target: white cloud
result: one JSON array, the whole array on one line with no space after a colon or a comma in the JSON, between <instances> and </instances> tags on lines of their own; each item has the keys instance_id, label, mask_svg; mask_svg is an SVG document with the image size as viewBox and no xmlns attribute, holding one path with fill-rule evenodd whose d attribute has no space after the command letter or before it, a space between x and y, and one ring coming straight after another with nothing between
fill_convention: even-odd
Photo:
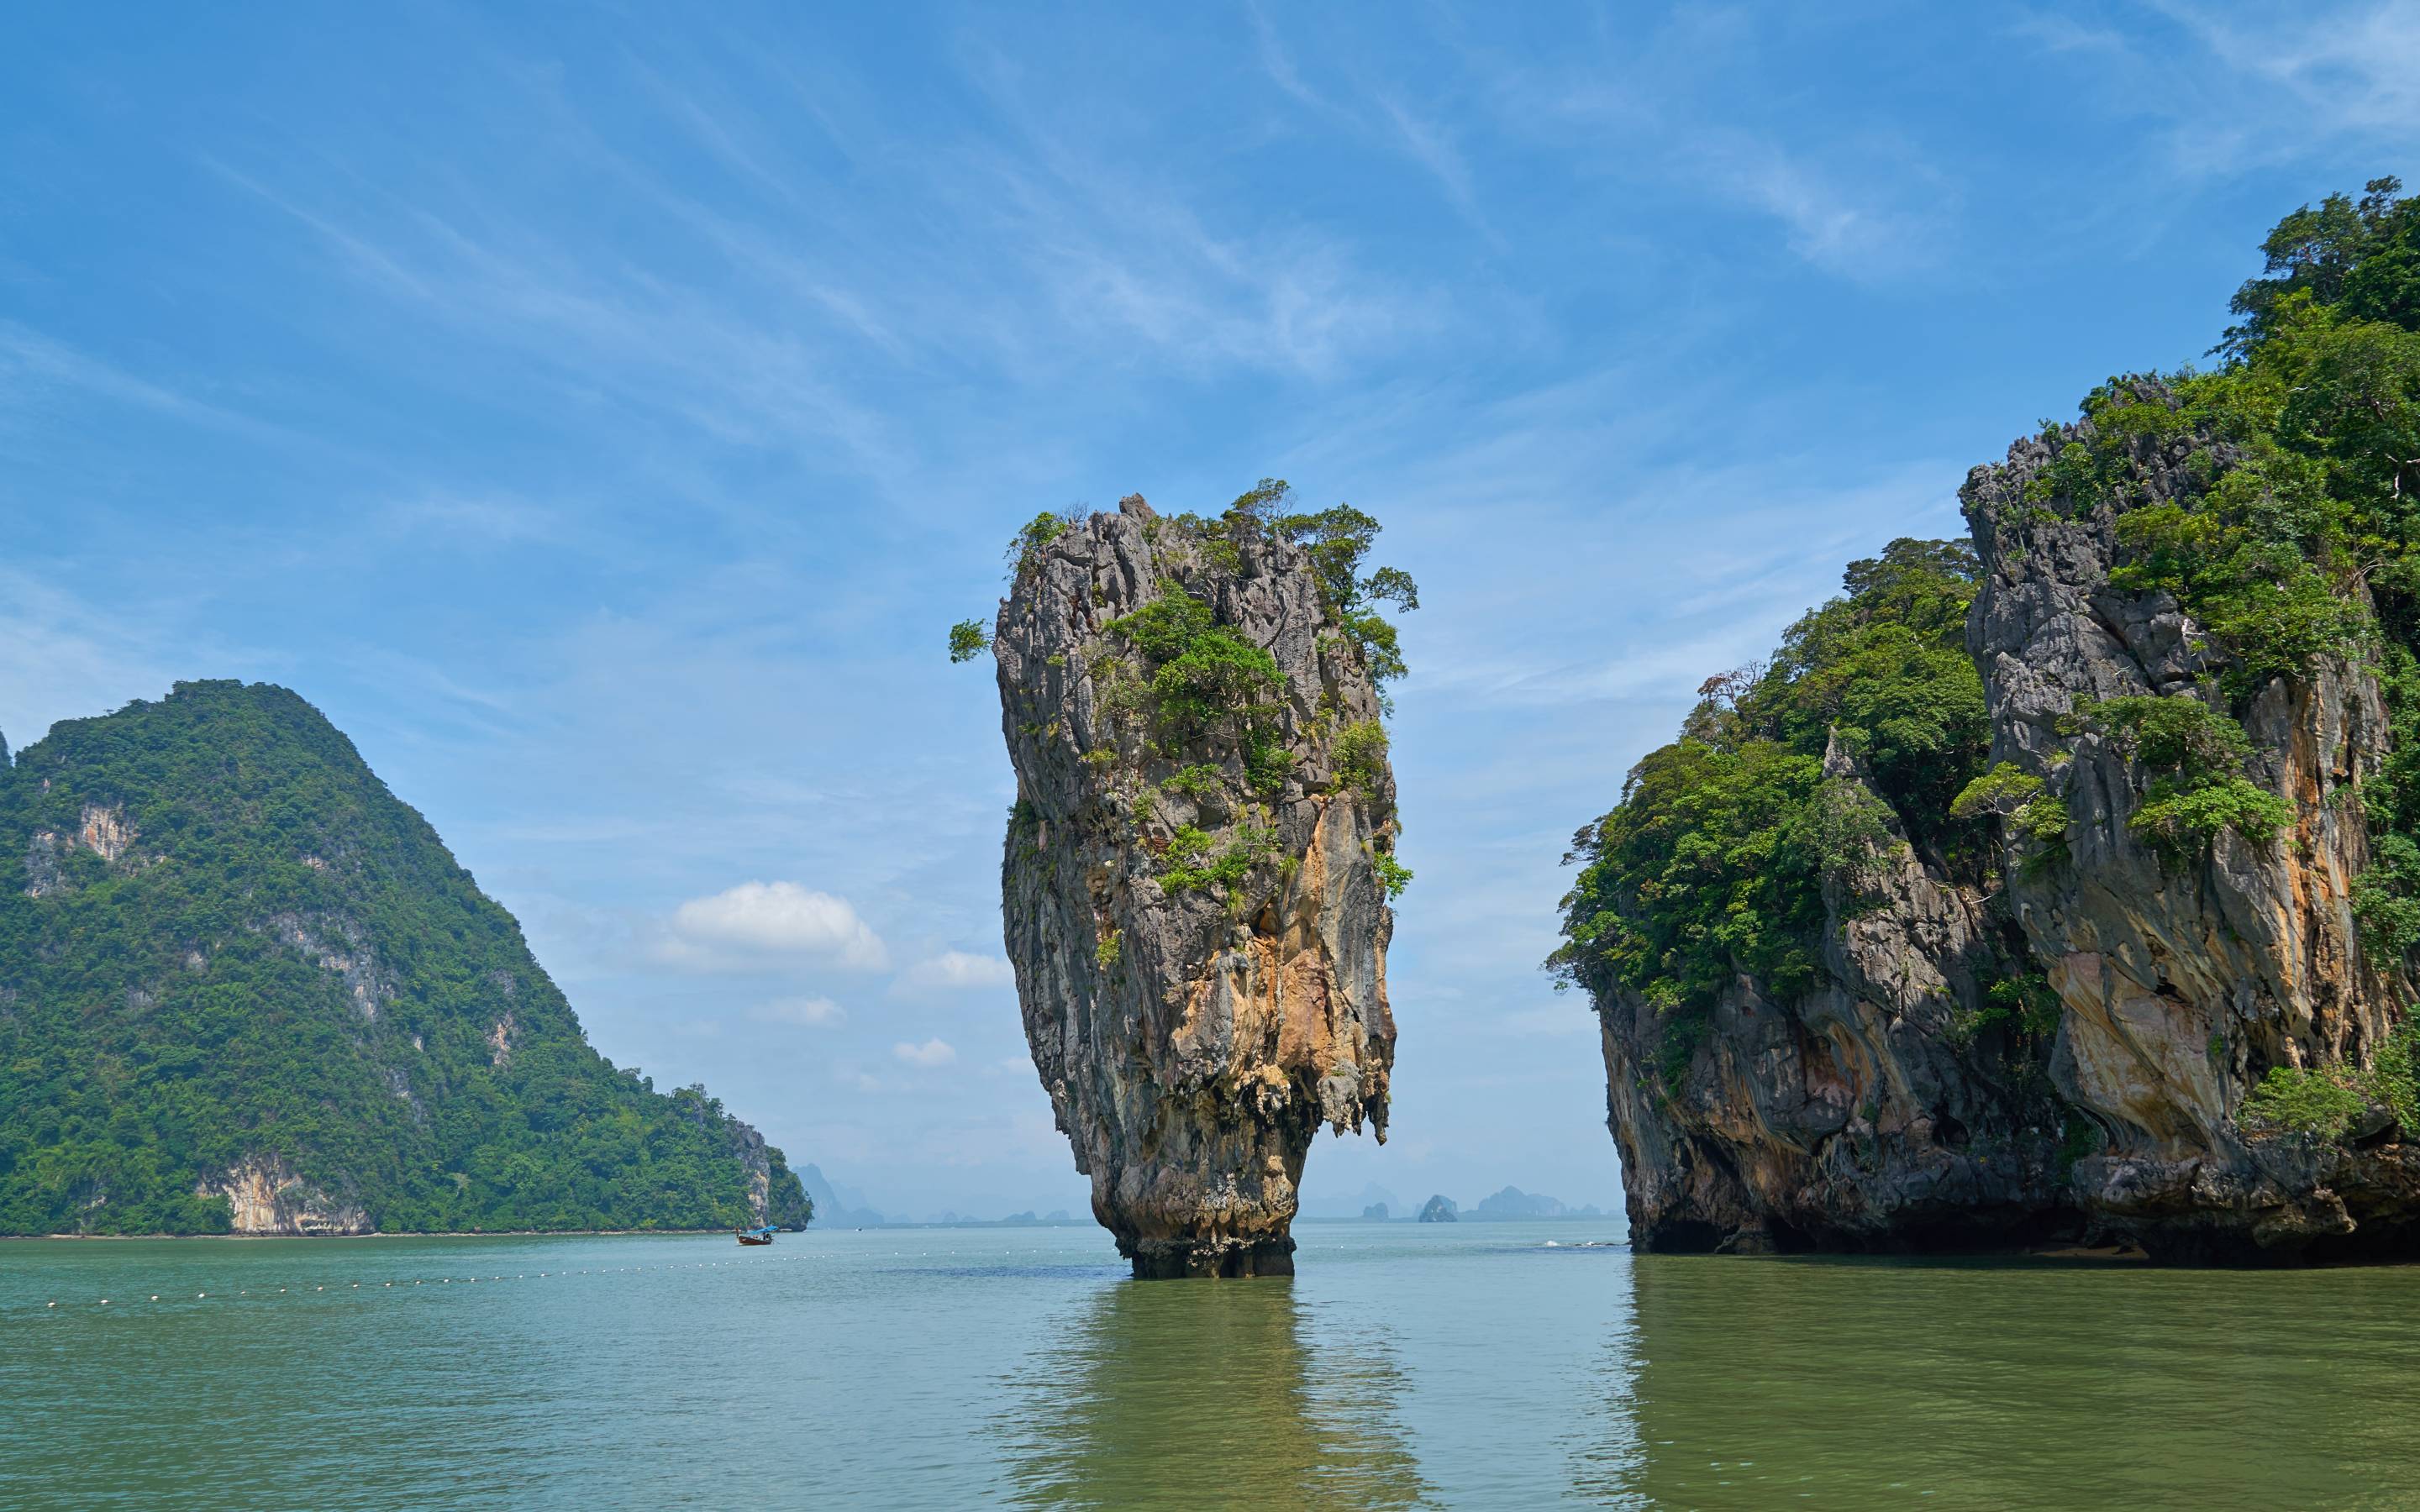
<instances>
[{"instance_id":1,"label":"white cloud","mask_svg":"<svg viewBox=\"0 0 2420 1512\"><path fill-rule=\"evenodd\" d=\"M952 949L914 964L898 980L902 988L923 991L955 991L995 989L1014 986L1014 970L1004 958Z\"/></svg>"},{"instance_id":2,"label":"white cloud","mask_svg":"<svg viewBox=\"0 0 2420 1512\"><path fill-rule=\"evenodd\" d=\"M758 1005L750 1011L750 1017L757 1022L813 1026L828 1026L843 1022L846 1015L842 1006L829 998L818 996L804 996L772 1000Z\"/></svg>"},{"instance_id":3,"label":"white cloud","mask_svg":"<svg viewBox=\"0 0 2420 1512\"><path fill-rule=\"evenodd\" d=\"M658 955L670 964L717 969L760 967L774 958L806 958L859 969L880 969L890 963L883 942L845 899L786 881L744 883L717 894L685 902L673 914L670 935Z\"/></svg>"},{"instance_id":4,"label":"white cloud","mask_svg":"<svg viewBox=\"0 0 2420 1512\"><path fill-rule=\"evenodd\" d=\"M920 1044L902 1041L893 1046L893 1055L906 1064L929 1069L948 1065L955 1060L956 1053L951 1045L936 1037L928 1039Z\"/></svg>"}]
</instances>

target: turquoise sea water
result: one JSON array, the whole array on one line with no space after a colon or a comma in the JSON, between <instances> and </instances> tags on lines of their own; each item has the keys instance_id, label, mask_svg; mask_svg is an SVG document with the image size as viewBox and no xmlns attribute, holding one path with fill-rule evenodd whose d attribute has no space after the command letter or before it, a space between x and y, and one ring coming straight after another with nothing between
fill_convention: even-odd
<instances>
[{"instance_id":1,"label":"turquoise sea water","mask_svg":"<svg viewBox=\"0 0 2420 1512\"><path fill-rule=\"evenodd\" d=\"M1093 1229L817 1231L745 1251L724 1237L0 1243L0 1507L199 1505L288 1507L1016 1505L1183 1506L2237 1507L2420 1506L2420 1351L2410 1328L2420 1269L2229 1274L2095 1265L1635 1257L1587 1225L1306 1225L1294 1281L1132 1283Z\"/></svg>"}]
</instances>

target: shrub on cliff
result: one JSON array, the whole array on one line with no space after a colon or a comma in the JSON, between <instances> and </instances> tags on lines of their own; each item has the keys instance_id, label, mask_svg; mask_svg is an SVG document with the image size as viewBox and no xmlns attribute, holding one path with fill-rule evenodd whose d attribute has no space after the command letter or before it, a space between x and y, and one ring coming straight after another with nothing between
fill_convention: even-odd
<instances>
[{"instance_id":1,"label":"shrub on cliff","mask_svg":"<svg viewBox=\"0 0 2420 1512\"><path fill-rule=\"evenodd\" d=\"M2365 661L2379 677L2395 728L2382 777L2363 789L2379 862L2357 884L2366 946L2397 958L2420 946L2420 866L2406 864L2420 838L2420 204L2389 177L2286 216L2263 243L2266 270L2239 289L2216 371L2109 380L2085 398L2080 424L2044 481L2045 502L2067 512L2111 508L2131 559L2112 572L2114 589L2172 593L2208 640L2228 656L2220 687L2239 714L2275 679L2305 677L2324 661ZM2180 780L2136 819L2172 841L2226 827L2273 830L2285 816L2274 797L2230 777L2203 784ZM2151 453L2184 454L2172 497L2151 500L2130 491Z\"/></svg>"},{"instance_id":2,"label":"shrub on cliff","mask_svg":"<svg viewBox=\"0 0 2420 1512\"><path fill-rule=\"evenodd\" d=\"M2326 1142L2342 1141L2373 1105L2383 1108L2408 1137L2420 1133L2420 1026L2407 1024L2395 1030L2376 1051L2369 1066L2273 1067L2244 1101L2242 1111L2244 1122L2256 1132L2308 1135Z\"/></svg>"},{"instance_id":3,"label":"shrub on cliff","mask_svg":"<svg viewBox=\"0 0 2420 1512\"><path fill-rule=\"evenodd\" d=\"M2196 852L2221 833L2230 830L2255 842L2268 840L2293 821L2293 810L2284 799L2248 780L2244 773L2251 755L2251 744L2240 722L2190 693L2168 697L2129 696L2077 705L2064 725L2070 731L2089 730L2110 738L2154 774L2128 825L2170 856L2181 859Z\"/></svg>"},{"instance_id":4,"label":"shrub on cliff","mask_svg":"<svg viewBox=\"0 0 2420 1512\"><path fill-rule=\"evenodd\" d=\"M1379 608L1418 609L1418 588L1408 574L1390 566L1363 570L1382 527L1374 517L1347 504L1308 514L1290 510L1291 486L1266 477L1217 516L1144 514L1145 537L1160 546L1165 566L1150 600L1100 626L1110 645L1088 661L1099 706L1122 734L1084 754L1098 764L1146 758L1184 762L1156 784L1160 792L1202 802L1216 800L1229 786L1225 759L1241 765L1243 800L1262 806L1282 795L1298 760L1284 737L1280 703L1288 684L1270 651L1221 621L1218 605L1224 579L1242 570L1246 547L1276 540L1302 548L1329 628L1320 631L1323 648L1349 644L1373 687L1382 715L1392 711L1384 685L1406 673L1396 628ZM1160 857L1162 885L1174 891L1229 886L1268 857L1264 817L1223 838L1187 825L1167 838ZM1376 719L1357 720L1337 728L1335 708L1322 694L1316 729L1329 747L1335 786L1374 799L1387 753L1386 731ZM1085 511L1041 514L1013 535L1006 551L1012 583L1035 567L1050 546L1085 517ZM967 619L949 627L951 661L969 661L993 646L983 623ZM1413 875L1392 854L1392 827L1371 855L1388 896L1399 896Z\"/></svg>"},{"instance_id":5,"label":"shrub on cliff","mask_svg":"<svg viewBox=\"0 0 2420 1512\"><path fill-rule=\"evenodd\" d=\"M1563 944L1547 961L1559 984L1637 992L1670 1019L1667 1048L1693 1043L1692 1024L1742 972L1782 995L1809 987L1818 977L1826 869L1855 875L1888 841L1890 820L1924 853L1957 869L1981 866L1988 851L1990 814L1978 807L1956 812L1956 798L1981 773L1989 741L1980 680L1963 648L1963 619L1974 592L1976 559L1964 543L1901 540L1846 570L1843 594L1800 618L1770 661L1708 680L1679 740L1646 756L1630 773L1618 807L1576 834L1565 862L1582 868L1563 903ZM1823 753L1835 742L1857 759L1880 802L1838 792L1823 779Z\"/></svg>"},{"instance_id":6,"label":"shrub on cliff","mask_svg":"<svg viewBox=\"0 0 2420 1512\"><path fill-rule=\"evenodd\" d=\"M1155 714L1179 743L1228 725L1249 747L1267 736L1267 707L1285 684L1270 653L1218 624L1211 608L1178 580L1163 580L1156 599L1104 626L1105 632L1128 643L1145 660Z\"/></svg>"}]
</instances>

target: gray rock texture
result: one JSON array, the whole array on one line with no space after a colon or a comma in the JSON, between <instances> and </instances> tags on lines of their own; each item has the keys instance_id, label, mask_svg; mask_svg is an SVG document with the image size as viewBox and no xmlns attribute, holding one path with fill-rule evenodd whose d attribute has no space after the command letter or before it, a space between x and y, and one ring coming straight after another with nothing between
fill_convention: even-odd
<instances>
[{"instance_id":1,"label":"gray rock texture","mask_svg":"<svg viewBox=\"0 0 2420 1512\"><path fill-rule=\"evenodd\" d=\"M1698 1250L2015 1247L2045 1242L2138 1244L2158 1259L2257 1261L2408 1253L2420 1245L2420 1159L2376 1113L2348 1146L2245 1129L2242 1101L2271 1066L2367 1065L2412 983L2362 959L2349 897L2368 853L2359 786L2376 776L2389 733L2377 681L2360 666L2334 662L2257 690L2242 719L2254 746L2251 779L2291 804L2295 822L2273 841L2225 833L2195 857L2164 859L2127 826L2149 782L2127 750L2068 717L2079 702L2145 694L2223 701L2217 678L2228 663L2167 594L2114 591L2121 514L2181 493L2195 449L2231 463L2224 443L2192 436L2135 442L2130 484L2115 503L2027 492L2055 456L2055 442L2032 437L1970 475L1961 494L1985 573L1967 626L1993 723L1993 761L2011 763L2068 805L2065 848L2041 856L2012 844L1996 877L1962 886L1901 848L1877 844L1860 876L1826 878L1825 982L1792 1001L1775 1001L1746 977L1726 993L1670 1095L1643 1063L1658 1041L1652 1011L1630 995L1599 994L1612 1127L1621 1149L1635 1243L1643 1248ZM2046 979L2056 1024L2043 1054L2011 1055L2005 1026L1974 1031L1988 983ZM1825 765L1833 783L1858 783L1854 766L1836 749Z\"/></svg>"},{"instance_id":2,"label":"gray rock texture","mask_svg":"<svg viewBox=\"0 0 2420 1512\"><path fill-rule=\"evenodd\" d=\"M1994 759L2013 762L2066 798L2071 817L2063 863L2011 871L2009 905L2065 1009L2053 1071L2063 1097L2095 1124L2101 1149L2075 1162L2071 1195L2102 1228L2180 1259L2354 1254L2412 1244L2420 1165L2398 1144L2343 1149L2245 1133L2237 1119L2243 1099L2270 1066L2364 1065L2390 1029L2388 1004L2411 999L2398 964L2381 970L2362 958L2350 903L2351 883L2369 859L2360 785L2376 777L2389 736L2378 682L2362 666L2326 661L2303 677L2274 679L2252 697L2242 721L2254 746L2253 780L2291 803L2295 822L2272 841L2223 833L2196 861L2164 861L2127 826L2147 785L2137 764L2100 734L2064 733L2059 719L2079 701L2145 694L2220 700L2211 674L2226 667L2169 594L2113 592L2109 571L2124 560L2116 508L2030 507L2024 488L2051 460L2051 446L2035 438L2013 446L2005 464L1974 471L1962 494L1986 574L1968 628L1993 715ZM2181 492L2187 458L2208 439L2134 443L2134 508Z\"/></svg>"},{"instance_id":3,"label":"gray rock texture","mask_svg":"<svg viewBox=\"0 0 2420 1512\"><path fill-rule=\"evenodd\" d=\"M1744 975L1715 1003L1709 1032L1668 1095L1649 1063L1661 1039L1653 1009L1636 994L1599 995L1610 1122L1619 1144L1633 1241L1640 1249L1743 1252L2000 1247L2055 1236L2072 1221L2061 1196L2060 1114L2044 1077L2003 1026L1978 1031L1988 984L2019 975L2004 917L1983 890L1935 876L1901 841L1894 821L1889 841L1872 845L1861 872L1826 878L1825 982L1786 1000ZM1853 764L1835 748L1825 762L1829 781L1871 797Z\"/></svg>"},{"instance_id":4,"label":"gray rock texture","mask_svg":"<svg viewBox=\"0 0 2420 1512\"><path fill-rule=\"evenodd\" d=\"M1025 555L994 636L1005 737L1018 782L1003 858L1004 931L1033 1060L1080 1170L1092 1179L1094 1211L1140 1276L1289 1274L1297 1182L1317 1128L1384 1133L1395 1032L1386 995L1385 953L1393 925L1377 857L1390 853L1396 827L1393 781L1382 750L1368 758L1380 703L1357 650L1340 633L1300 548L1213 522L1158 518L1138 495ZM1262 716L1262 775L1247 772L1245 740L1232 721L1179 730L1159 717L1148 657L1111 624L1168 594L1187 594L1210 607L1218 625L1269 652L1284 680ZM1182 868L1193 852L1196 872L1232 856L1222 878L1188 886ZM1341 737L1357 726L1364 758L1339 763ZM1274 778L1265 747L1287 753Z\"/></svg>"}]
</instances>

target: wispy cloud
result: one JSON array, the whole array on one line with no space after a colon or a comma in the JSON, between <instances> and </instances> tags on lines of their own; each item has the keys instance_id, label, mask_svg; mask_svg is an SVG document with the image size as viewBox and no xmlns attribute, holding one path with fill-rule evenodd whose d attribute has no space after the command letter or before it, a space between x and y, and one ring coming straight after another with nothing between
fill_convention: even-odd
<instances>
[{"instance_id":1,"label":"wispy cloud","mask_svg":"<svg viewBox=\"0 0 2420 1512\"><path fill-rule=\"evenodd\" d=\"M312 437L195 397L175 387L132 373L16 322L0 317L0 439L50 407L50 401L59 391L74 391L118 405L130 406L284 447L323 450Z\"/></svg>"},{"instance_id":2,"label":"wispy cloud","mask_svg":"<svg viewBox=\"0 0 2420 1512\"><path fill-rule=\"evenodd\" d=\"M1245 0L1243 8L1252 30L1256 57L1263 71L1280 90L1302 104L1324 110L1329 108L1326 102L1305 84L1292 55L1259 0Z\"/></svg>"},{"instance_id":3,"label":"wispy cloud","mask_svg":"<svg viewBox=\"0 0 2420 1512\"><path fill-rule=\"evenodd\" d=\"M1883 194L1845 187L1824 168L1772 140L1735 132L1712 132L1691 146L1684 154L1711 186L1738 204L1771 216L1787 227L1791 250L1825 271L1854 279L1877 278L1930 265L1940 255L1940 235L1946 225L1933 193L1939 188L1935 177L1913 162L1900 164L1884 180L1892 186Z\"/></svg>"},{"instance_id":4,"label":"wispy cloud","mask_svg":"<svg viewBox=\"0 0 2420 1512\"><path fill-rule=\"evenodd\" d=\"M2420 116L2420 11L2399 0L2374 0L2268 11L2161 0L2146 0L2149 27L2083 22L2048 10L2023 11L2009 30L2071 69L2074 80L2095 80L2113 105L2160 127L2147 136L2163 170L2182 184L2149 184L2126 204L2126 214L2140 222L2148 210L2164 220L2180 190L2210 180L2227 180L2350 141L2375 142L2400 154Z\"/></svg>"},{"instance_id":5,"label":"wispy cloud","mask_svg":"<svg viewBox=\"0 0 2420 1512\"><path fill-rule=\"evenodd\" d=\"M2407 139L2420 118L2420 8L2400 0L2377 0L2318 10L2300 7L2268 19L2244 20L2242 13L2173 2L2155 5L2230 70L2276 85L2304 108L2303 130L2317 132L2388 131Z\"/></svg>"},{"instance_id":6,"label":"wispy cloud","mask_svg":"<svg viewBox=\"0 0 2420 1512\"><path fill-rule=\"evenodd\" d=\"M455 548L566 544L576 536L564 512L529 501L504 496L431 493L390 505L386 514L388 528L398 536L425 544Z\"/></svg>"},{"instance_id":7,"label":"wispy cloud","mask_svg":"<svg viewBox=\"0 0 2420 1512\"><path fill-rule=\"evenodd\" d=\"M1813 138L1805 124L1787 129L1752 123L1740 104L1755 75L1765 31L1738 11L1710 8L1683 11L1642 39L1622 43L1582 39L1568 58L1477 61L1482 100L1505 128L1578 159L1600 182L1650 184L1663 196L1695 197L1768 217L1782 228L1788 250L1826 273L1857 282L1881 281L1940 264L1951 228L1954 187L1908 134L1877 122L1824 121Z\"/></svg>"},{"instance_id":8,"label":"wispy cloud","mask_svg":"<svg viewBox=\"0 0 2420 1512\"><path fill-rule=\"evenodd\" d=\"M2123 32L2114 26L2094 25L2054 11L2022 8L2009 25L2009 35L2032 41L2052 53L2087 53L2124 54L2132 49Z\"/></svg>"},{"instance_id":9,"label":"wispy cloud","mask_svg":"<svg viewBox=\"0 0 2420 1512\"><path fill-rule=\"evenodd\" d=\"M1452 208L1501 252L1505 245L1481 210L1469 164L1444 125L1417 114L1400 99L1382 93L1377 102L1406 152L1439 183Z\"/></svg>"},{"instance_id":10,"label":"wispy cloud","mask_svg":"<svg viewBox=\"0 0 2420 1512\"><path fill-rule=\"evenodd\" d=\"M1264 216L1249 236L1220 229L1162 173L1113 162L1059 125L1031 99L1017 70L990 52L976 51L970 71L1017 134L1019 150L975 147L956 161L947 187L960 202L979 208L978 227L1047 293L1061 343L1072 330L1092 345L1135 346L1198 371L1273 371L1332 378L1350 362L1422 344L1442 332L1451 302L1444 289L1413 285L1361 264L1349 241L1283 215Z\"/></svg>"}]
</instances>

